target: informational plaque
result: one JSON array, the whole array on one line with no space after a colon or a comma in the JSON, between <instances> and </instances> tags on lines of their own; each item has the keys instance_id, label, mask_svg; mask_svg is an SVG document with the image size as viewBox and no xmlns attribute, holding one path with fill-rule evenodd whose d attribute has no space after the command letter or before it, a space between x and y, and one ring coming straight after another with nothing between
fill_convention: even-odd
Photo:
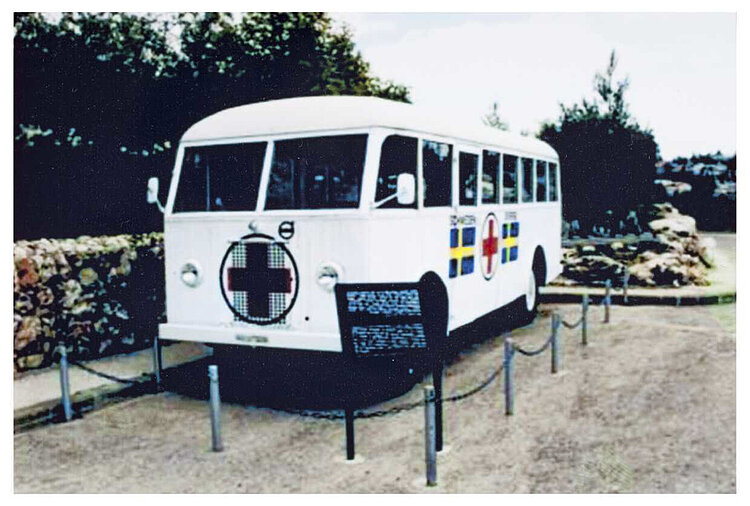
<instances>
[{"instance_id":1,"label":"informational plaque","mask_svg":"<svg viewBox=\"0 0 750 506\"><path fill-rule=\"evenodd\" d=\"M403 357L421 362L432 370L436 397L435 423L436 427L436 447L439 452L442 448L442 345L447 336L448 306L447 289L438 274L428 271L417 283L338 283L335 288L338 315L343 351L346 358L352 360L363 360L374 357ZM354 408L350 403L344 406L345 415L347 460L354 460ZM342 391L350 391L350 384L342 385ZM356 374L353 366L350 374Z\"/></svg>"},{"instance_id":2,"label":"informational plaque","mask_svg":"<svg viewBox=\"0 0 750 506\"><path fill-rule=\"evenodd\" d=\"M352 358L378 357L416 354L434 350L433 344L442 341L445 337L447 318L447 293L441 279L435 273L428 273L417 283L374 283L352 284L339 283L335 286L343 352Z\"/></svg>"}]
</instances>

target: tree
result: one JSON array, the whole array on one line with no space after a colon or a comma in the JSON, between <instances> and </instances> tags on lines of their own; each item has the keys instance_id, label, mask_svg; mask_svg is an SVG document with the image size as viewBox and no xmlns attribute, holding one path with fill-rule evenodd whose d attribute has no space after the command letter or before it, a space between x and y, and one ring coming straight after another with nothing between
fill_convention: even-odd
<instances>
[{"instance_id":1,"label":"tree","mask_svg":"<svg viewBox=\"0 0 750 506\"><path fill-rule=\"evenodd\" d=\"M492 106L491 111L483 117L483 122L485 125L505 131L509 130L508 124L500 117L499 112L499 107L497 102L494 102Z\"/></svg>"},{"instance_id":2,"label":"tree","mask_svg":"<svg viewBox=\"0 0 750 506\"><path fill-rule=\"evenodd\" d=\"M297 96L350 94L376 96L402 101L410 99L407 87L376 78L356 48L349 30L335 28L329 16L323 13L184 13L176 15L142 15L119 13L67 13L55 18L33 13L14 14L14 198L14 238L61 237L83 234L132 233L161 229L161 215L141 197L149 176L169 177L179 136L194 122L221 109L259 101Z\"/></svg>"},{"instance_id":3,"label":"tree","mask_svg":"<svg viewBox=\"0 0 750 506\"><path fill-rule=\"evenodd\" d=\"M617 62L616 53L612 51L605 72L596 72L594 79L594 97L569 106L560 103L561 112L557 122L543 124L537 137L547 142L559 153L561 164L561 179L563 194L563 216L566 221L578 220L583 230L590 230L592 226L625 219L630 211L641 209L654 200L656 188L653 182L654 167L659 157L659 151L651 130L641 127L630 115L625 97L629 82L627 78L615 82Z\"/></svg>"}]
</instances>

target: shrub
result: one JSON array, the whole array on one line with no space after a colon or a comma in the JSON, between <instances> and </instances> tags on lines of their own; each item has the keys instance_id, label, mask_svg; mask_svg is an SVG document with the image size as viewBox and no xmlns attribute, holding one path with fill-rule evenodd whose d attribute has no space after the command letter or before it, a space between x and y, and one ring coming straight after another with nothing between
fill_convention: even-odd
<instances>
[{"instance_id":1,"label":"shrub","mask_svg":"<svg viewBox=\"0 0 750 506\"><path fill-rule=\"evenodd\" d=\"M53 360L54 349L58 343L64 343L72 359L88 359L148 347L157 331L158 322L164 317L164 269L163 233L93 237L83 236L76 239L43 239L31 241L19 241L14 244L14 366L16 372L48 366Z\"/></svg>"}]
</instances>

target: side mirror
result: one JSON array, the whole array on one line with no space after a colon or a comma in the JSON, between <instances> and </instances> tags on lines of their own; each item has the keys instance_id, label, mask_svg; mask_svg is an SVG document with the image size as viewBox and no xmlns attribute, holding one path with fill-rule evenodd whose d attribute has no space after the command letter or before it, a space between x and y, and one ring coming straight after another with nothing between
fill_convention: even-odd
<instances>
[{"instance_id":1,"label":"side mirror","mask_svg":"<svg viewBox=\"0 0 750 506\"><path fill-rule=\"evenodd\" d=\"M156 177L152 177L148 179L147 188L147 203L152 204L156 204L159 210L164 214L164 208L158 199L159 183L159 179Z\"/></svg>"},{"instance_id":2,"label":"side mirror","mask_svg":"<svg viewBox=\"0 0 750 506\"><path fill-rule=\"evenodd\" d=\"M416 180L414 175L410 173L400 173L397 178L397 188L396 192L398 205L411 205L415 203L415 196Z\"/></svg>"},{"instance_id":3,"label":"side mirror","mask_svg":"<svg viewBox=\"0 0 750 506\"><path fill-rule=\"evenodd\" d=\"M158 202L159 180L157 177L152 177L148 179L147 190L147 203L153 204Z\"/></svg>"}]
</instances>

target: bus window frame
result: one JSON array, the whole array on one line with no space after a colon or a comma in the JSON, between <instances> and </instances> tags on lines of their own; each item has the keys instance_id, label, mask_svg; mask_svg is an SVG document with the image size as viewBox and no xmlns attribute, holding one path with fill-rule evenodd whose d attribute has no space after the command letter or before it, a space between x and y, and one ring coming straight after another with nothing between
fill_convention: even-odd
<instances>
[{"instance_id":1,"label":"bus window frame","mask_svg":"<svg viewBox=\"0 0 750 506\"><path fill-rule=\"evenodd\" d=\"M542 159L534 159L534 203L545 204L549 202L549 161ZM538 166L540 162L545 163L544 176L545 186L544 190L545 200L541 201L538 200Z\"/></svg>"},{"instance_id":2,"label":"bus window frame","mask_svg":"<svg viewBox=\"0 0 750 506\"><path fill-rule=\"evenodd\" d=\"M401 211L417 211L422 208L421 193L422 161L421 138L418 133L414 132L397 130L373 129L373 133L372 137L374 141L373 145L377 150L377 156L371 154L371 157L374 161L373 165L375 174L370 178L369 174L364 175L362 184L363 192L367 191L368 183L371 179L372 186L367 202L361 202L361 204L380 212ZM416 206L402 207L375 207L377 194L378 178L380 174L383 147L387 139L392 136L399 136L414 139L417 144L416 162L417 164L415 176L415 194ZM368 150L371 149L368 141ZM364 170L368 169L367 163Z\"/></svg>"},{"instance_id":3,"label":"bus window frame","mask_svg":"<svg viewBox=\"0 0 750 506\"><path fill-rule=\"evenodd\" d=\"M475 209L481 206L481 187L480 183L482 175L482 149L474 146L460 143L454 144L454 162L453 167L455 186L454 207L464 209ZM475 204L460 204L461 183L460 164L460 155L462 152L477 157L475 185Z\"/></svg>"},{"instance_id":4,"label":"bus window frame","mask_svg":"<svg viewBox=\"0 0 750 506\"><path fill-rule=\"evenodd\" d=\"M457 179L458 147L459 143L456 139L446 138L442 136L432 135L420 133L418 136L419 143L418 152L418 191L419 201L417 210L424 211L454 209L457 207ZM425 187L424 182L424 159L423 154L424 146L424 142L433 142L451 145L451 179L451 198L448 205L432 206L424 206Z\"/></svg>"},{"instance_id":5,"label":"bus window frame","mask_svg":"<svg viewBox=\"0 0 750 506\"><path fill-rule=\"evenodd\" d=\"M480 169L479 179L480 183L478 207L497 206L502 204L502 159L503 153L501 149L484 146L480 149L481 155L479 163L481 171ZM484 162L484 150L498 155L498 165L495 176L496 180L496 187L495 202L484 202L483 193L481 186L483 184L485 171Z\"/></svg>"},{"instance_id":6,"label":"bus window frame","mask_svg":"<svg viewBox=\"0 0 750 506\"><path fill-rule=\"evenodd\" d=\"M547 203L555 204L560 202L559 183L560 169L559 161L547 161L547 167L548 189L548 196ZM555 186L554 193L556 198L553 200L551 199L552 191L552 186L550 183L549 185L550 175L553 171L555 173L555 177L554 186ZM552 170L551 165L555 165L554 171Z\"/></svg>"}]
</instances>

